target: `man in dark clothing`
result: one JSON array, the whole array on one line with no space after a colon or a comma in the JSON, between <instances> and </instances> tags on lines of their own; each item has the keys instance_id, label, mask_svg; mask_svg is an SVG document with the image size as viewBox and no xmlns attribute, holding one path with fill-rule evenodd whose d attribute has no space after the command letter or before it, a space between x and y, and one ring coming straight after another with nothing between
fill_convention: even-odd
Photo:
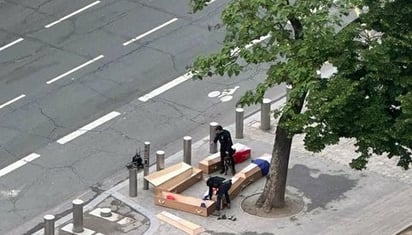
<instances>
[{"instance_id":1,"label":"man in dark clothing","mask_svg":"<svg viewBox=\"0 0 412 235\"><path fill-rule=\"evenodd\" d=\"M216 128L216 135L213 141L216 144L218 140L220 144L220 157L221 157L220 161L221 169L220 173L223 174L225 171L225 165L224 160L225 156L228 156L231 160L231 164L232 172L233 176L236 172L235 169L235 163L233 157L233 153L234 155L235 151L232 147L233 143L231 137L231 135L229 131L222 128L219 124Z\"/></svg>"},{"instance_id":2,"label":"man in dark clothing","mask_svg":"<svg viewBox=\"0 0 412 235\"><path fill-rule=\"evenodd\" d=\"M230 208L230 200L229 193L228 193L231 187L232 183L230 179L226 179L218 176L214 176L209 178L206 183L209 188L209 192L208 196L209 200L211 200L213 195L213 190L217 190L216 212L215 215L219 216L220 214L221 205L223 196L225 196L225 199L227 204L227 208Z\"/></svg>"}]
</instances>

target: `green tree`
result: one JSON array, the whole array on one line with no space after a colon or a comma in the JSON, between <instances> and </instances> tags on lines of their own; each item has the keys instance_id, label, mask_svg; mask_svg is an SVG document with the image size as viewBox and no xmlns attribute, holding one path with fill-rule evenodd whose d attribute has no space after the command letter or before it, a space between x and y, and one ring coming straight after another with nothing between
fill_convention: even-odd
<instances>
[{"instance_id":1,"label":"green tree","mask_svg":"<svg viewBox=\"0 0 412 235\"><path fill-rule=\"evenodd\" d=\"M270 64L266 79L254 89L246 92L239 101L243 105L261 103L267 89L280 84L287 84L291 86L289 97L284 107L275 113L279 118L273 147L270 173L263 190L256 204L267 212L274 208L284 207L287 174L290 151L293 135L301 133L305 134L304 143L307 149L317 153L328 145L336 144L341 137L355 139L359 157L351 161L350 166L357 169L364 169L372 153L379 154L387 153L389 157L399 157L398 165L406 169L411 165L412 133L412 71L411 67L412 49L412 2L407 0L234 0L226 5L221 17L226 33L222 49L218 53L198 57L191 68L196 78L218 75L236 76L248 66L255 64ZM338 71L328 78L321 78L318 71L326 61L333 64ZM361 13L356 20L347 25L342 21L354 9ZM192 0L192 6L196 12L207 5L205 0ZM249 44L252 41L266 35L270 37L261 43Z\"/></svg>"}]
</instances>

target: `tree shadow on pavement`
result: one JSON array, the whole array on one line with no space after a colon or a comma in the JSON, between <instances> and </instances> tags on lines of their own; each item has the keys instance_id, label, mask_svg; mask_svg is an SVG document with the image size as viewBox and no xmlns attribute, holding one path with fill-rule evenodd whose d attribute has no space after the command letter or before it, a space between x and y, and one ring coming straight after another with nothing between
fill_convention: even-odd
<instances>
[{"instance_id":1,"label":"tree shadow on pavement","mask_svg":"<svg viewBox=\"0 0 412 235\"><path fill-rule=\"evenodd\" d=\"M304 194L304 197L311 199L311 203L307 204L307 211L309 212L317 208L321 208L326 209L326 205L330 202L340 200L345 198L344 193L354 188L359 180L354 180L349 178L348 174L341 174L337 175L320 173L321 171L317 169L308 168L307 166L299 164L295 164L288 172L287 185L293 187L297 189Z\"/></svg>"}]
</instances>

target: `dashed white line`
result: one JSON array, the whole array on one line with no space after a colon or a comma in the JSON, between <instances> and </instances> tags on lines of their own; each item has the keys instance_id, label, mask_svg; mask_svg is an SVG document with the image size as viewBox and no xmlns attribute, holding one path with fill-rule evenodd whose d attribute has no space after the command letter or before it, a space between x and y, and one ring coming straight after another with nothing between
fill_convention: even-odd
<instances>
[{"instance_id":1,"label":"dashed white line","mask_svg":"<svg viewBox=\"0 0 412 235\"><path fill-rule=\"evenodd\" d=\"M206 3L208 5L216 1L217 0L211 0Z\"/></svg>"},{"instance_id":2,"label":"dashed white line","mask_svg":"<svg viewBox=\"0 0 412 235\"><path fill-rule=\"evenodd\" d=\"M138 98L140 101L145 102L158 95L184 82L193 77L193 74L189 72L167 83L156 89L145 95ZM258 43L259 43L267 39L272 35L269 34L254 40L245 46L246 50L247 49ZM240 51L240 48L236 48L231 52L231 56L237 56Z\"/></svg>"},{"instance_id":3,"label":"dashed white line","mask_svg":"<svg viewBox=\"0 0 412 235\"><path fill-rule=\"evenodd\" d=\"M120 115L120 113L118 112L112 111L114 112L109 113L102 117L90 123L71 133L63 137L56 141L60 144L64 144L67 143L80 136L95 128L112 119Z\"/></svg>"},{"instance_id":4,"label":"dashed white line","mask_svg":"<svg viewBox=\"0 0 412 235\"><path fill-rule=\"evenodd\" d=\"M156 89L145 95L138 98L140 101L145 102L158 95L180 84L184 82L193 77L193 74L189 72L167 83Z\"/></svg>"},{"instance_id":5,"label":"dashed white line","mask_svg":"<svg viewBox=\"0 0 412 235\"><path fill-rule=\"evenodd\" d=\"M70 74L90 64L94 62L103 58L104 56L105 55L100 55L95 58L91 60L87 61L87 62L72 69L46 82L48 84L50 84Z\"/></svg>"},{"instance_id":6,"label":"dashed white line","mask_svg":"<svg viewBox=\"0 0 412 235\"><path fill-rule=\"evenodd\" d=\"M0 51L5 50L5 49L14 45L24 40L23 38L20 38L16 40L5 45L1 47L0 46Z\"/></svg>"},{"instance_id":7,"label":"dashed white line","mask_svg":"<svg viewBox=\"0 0 412 235\"><path fill-rule=\"evenodd\" d=\"M32 153L27 156L15 162L0 170L0 177L1 177L24 165L40 157L40 155L36 153Z\"/></svg>"},{"instance_id":8,"label":"dashed white line","mask_svg":"<svg viewBox=\"0 0 412 235\"><path fill-rule=\"evenodd\" d=\"M1 109L21 99L25 97L27 95L23 94L19 96L8 101L1 105L0 104L0 109Z\"/></svg>"},{"instance_id":9,"label":"dashed white line","mask_svg":"<svg viewBox=\"0 0 412 235\"><path fill-rule=\"evenodd\" d=\"M124 45L122 46L126 46L136 41L137 41L142 38L160 29L178 20L178 18L174 18L170 20L144 33L122 44Z\"/></svg>"},{"instance_id":10,"label":"dashed white line","mask_svg":"<svg viewBox=\"0 0 412 235\"><path fill-rule=\"evenodd\" d=\"M69 18L77 14L78 14L83 11L87 10L87 9L96 5L100 3L102 1L96 1L92 3L74 12L59 19L58 20L51 23L43 27L48 28L49 28Z\"/></svg>"}]
</instances>

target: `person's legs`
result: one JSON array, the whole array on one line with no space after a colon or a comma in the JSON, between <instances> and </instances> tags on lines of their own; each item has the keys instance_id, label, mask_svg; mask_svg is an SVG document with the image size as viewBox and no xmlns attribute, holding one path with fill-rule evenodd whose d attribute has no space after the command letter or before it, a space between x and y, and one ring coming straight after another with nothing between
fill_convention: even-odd
<instances>
[{"instance_id":1,"label":"person's legs","mask_svg":"<svg viewBox=\"0 0 412 235\"><path fill-rule=\"evenodd\" d=\"M232 151L229 151L229 157L231 158L231 162L232 174L235 175L236 173L235 166L235 162L233 156L233 155L235 152L236 151L232 149Z\"/></svg>"},{"instance_id":2,"label":"person's legs","mask_svg":"<svg viewBox=\"0 0 412 235\"><path fill-rule=\"evenodd\" d=\"M228 193L230 189L232 184L230 180L229 181L224 183L221 187L221 191L222 195L221 196L225 195L224 196L227 204L227 206L230 210L230 201L231 203L230 198L229 193Z\"/></svg>"},{"instance_id":3,"label":"person's legs","mask_svg":"<svg viewBox=\"0 0 412 235\"><path fill-rule=\"evenodd\" d=\"M230 201L231 203L230 198L228 192L229 191L225 192L225 194L224 194L227 205L227 208L230 209L231 207Z\"/></svg>"},{"instance_id":4,"label":"person's legs","mask_svg":"<svg viewBox=\"0 0 412 235\"><path fill-rule=\"evenodd\" d=\"M221 151L220 154L220 165L221 169L220 173L223 174L225 171L225 166L224 159L226 155L227 154L223 151Z\"/></svg>"},{"instance_id":5,"label":"person's legs","mask_svg":"<svg viewBox=\"0 0 412 235\"><path fill-rule=\"evenodd\" d=\"M220 212L222 199L222 194L220 193L217 194L216 206L216 210L213 214L213 215L218 216L220 216Z\"/></svg>"}]
</instances>

